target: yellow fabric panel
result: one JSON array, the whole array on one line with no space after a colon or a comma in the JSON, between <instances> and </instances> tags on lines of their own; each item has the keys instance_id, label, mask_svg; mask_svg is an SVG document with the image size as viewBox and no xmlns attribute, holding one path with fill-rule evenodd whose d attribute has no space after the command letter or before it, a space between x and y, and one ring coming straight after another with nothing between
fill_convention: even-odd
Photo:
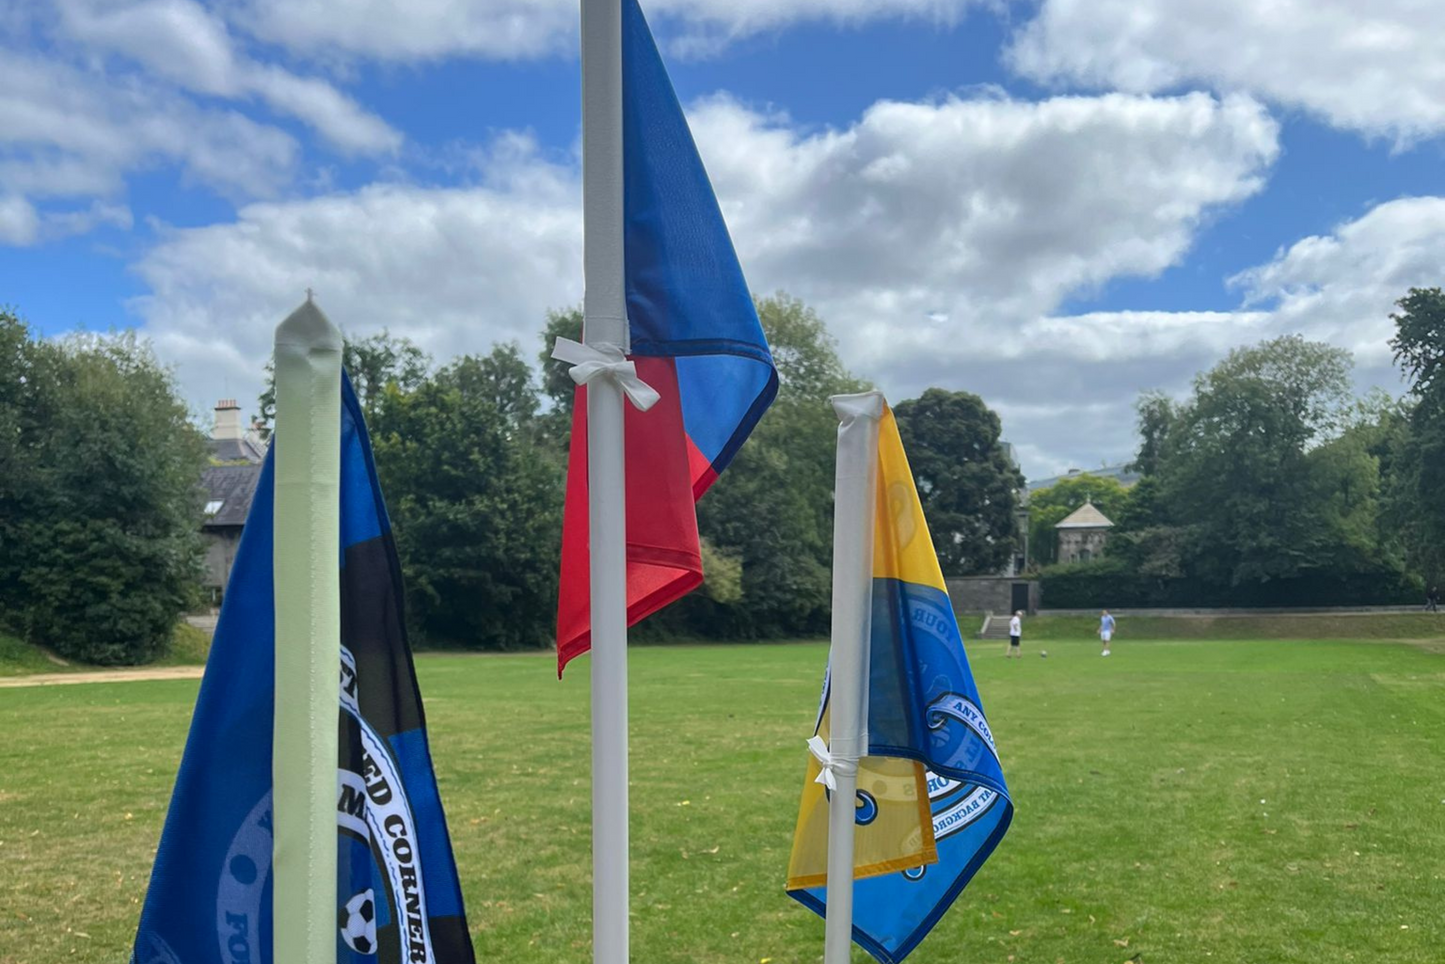
<instances>
[{"instance_id":1,"label":"yellow fabric panel","mask_svg":"<svg viewBox=\"0 0 1445 964\"><path fill-rule=\"evenodd\" d=\"M877 816L866 825L855 824L855 880L937 863L936 845L923 765L910 760L886 757L870 757L859 762L858 791L868 794L877 805ZM827 883L828 799L824 786L815 782L822 768L809 752L807 771L789 865L787 889L791 890L821 886ZM817 734L828 740L828 717L826 709Z\"/></svg>"},{"instance_id":2,"label":"yellow fabric panel","mask_svg":"<svg viewBox=\"0 0 1445 964\"><path fill-rule=\"evenodd\" d=\"M873 572L874 578L890 578L947 591L912 475L891 408L885 408L879 427L879 468L878 505L875 530Z\"/></svg>"}]
</instances>

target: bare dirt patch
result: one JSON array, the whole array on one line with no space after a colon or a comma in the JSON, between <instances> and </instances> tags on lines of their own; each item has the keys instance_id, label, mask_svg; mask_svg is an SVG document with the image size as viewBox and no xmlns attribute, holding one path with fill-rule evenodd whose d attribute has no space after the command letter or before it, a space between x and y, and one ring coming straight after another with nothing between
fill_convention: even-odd
<instances>
[{"instance_id":1,"label":"bare dirt patch","mask_svg":"<svg viewBox=\"0 0 1445 964\"><path fill-rule=\"evenodd\" d=\"M204 666L174 666L104 671L44 674L0 678L0 688L6 688L95 683L132 682L154 680L199 679L204 673Z\"/></svg>"}]
</instances>

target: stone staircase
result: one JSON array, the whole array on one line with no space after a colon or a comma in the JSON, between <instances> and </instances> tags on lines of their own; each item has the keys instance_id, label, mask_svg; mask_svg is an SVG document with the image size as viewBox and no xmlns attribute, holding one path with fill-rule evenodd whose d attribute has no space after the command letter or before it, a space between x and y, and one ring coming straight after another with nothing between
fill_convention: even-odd
<instances>
[{"instance_id":1,"label":"stone staircase","mask_svg":"<svg viewBox=\"0 0 1445 964\"><path fill-rule=\"evenodd\" d=\"M1006 641L1009 637L1008 631L1010 615L988 613L985 618L983 625L976 637L982 639Z\"/></svg>"}]
</instances>

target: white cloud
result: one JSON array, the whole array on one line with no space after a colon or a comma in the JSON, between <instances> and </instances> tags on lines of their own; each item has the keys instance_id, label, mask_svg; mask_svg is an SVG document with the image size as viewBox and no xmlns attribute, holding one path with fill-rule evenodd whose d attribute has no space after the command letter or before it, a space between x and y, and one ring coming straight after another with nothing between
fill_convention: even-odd
<instances>
[{"instance_id":1,"label":"white cloud","mask_svg":"<svg viewBox=\"0 0 1445 964\"><path fill-rule=\"evenodd\" d=\"M1391 353L1387 343L1394 330L1389 315L1395 302L1411 287L1438 287L1445 281L1445 197L1414 197L1380 204L1358 219L1341 225L1331 235L1306 237L1278 255L1272 262L1238 275L1233 282L1243 290L1247 306L1271 305L1276 328L1300 332L1352 349L1361 365L1376 372L1390 371Z\"/></svg>"},{"instance_id":2,"label":"white cloud","mask_svg":"<svg viewBox=\"0 0 1445 964\"><path fill-rule=\"evenodd\" d=\"M0 196L0 244L27 245L34 243L39 233L40 219L33 206L21 196Z\"/></svg>"},{"instance_id":3,"label":"white cloud","mask_svg":"<svg viewBox=\"0 0 1445 964\"><path fill-rule=\"evenodd\" d=\"M575 44L579 18L577 0L334 0L239 0L234 21L265 41L286 47L301 57L325 59L338 54L386 60L423 60L464 53L498 59L522 59L548 54ZM643 7L650 20L683 47L702 51L734 38L806 21L852 24L888 19L922 19L946 23L956 22L970 6L999 6L999 0L682 0L649 0Z\"/></svg>"},{"instance_id":4,"label":"white cloud","mask_svg":"<svg viewBox=\"0 0 1445 964\"><path fill-rule=\"evenodd\" d=\"M403 139L401 134L377 116L365 110L330 84L316 78L300 77L275 66L257 66L247 70L246 83L275 110L295 117L314 128L333 145L348 154L370 154L391 152L400 147Z\"/></svg>"},{"instance_id":5,"label":"white cloud","mask_svg":"<svg viewBox=\"0 0 1445 964\"><path fill-rule=\"evenodd\" d=\"M580 199L573 175L536 162L525 180L469 188L431 189L402 185L374 185L359 192L293 202L251 204L241 209L235 223L170 231L137 267L152 292L133 303L160 352L179 364L183 387L195 406L209 406L227 384L256 386L275 326L312 287L331 318L349 332L368 333L385 327L413 339L442 360L466 351L486 351L495 340L520 340L528 353L541 348L536 337L547 309L576 303L581 297Z\"/></svg>"},{"instance_id":6,"label":"white cloud","mask_svg":"<svg viewBox=\"0 0 1445 964\"><path fill-rule=\"evenodd\" d=\"M1059 98L1038 103L993 99L876 104L851 129L803 135L723 99L699 108L694 127L753 285L760 290L784 287L817 306L831 322L849 359L895 394L910 394L927 384L983 380L999 391L1031 392L1020 382L989 382L1023 353L1062 345L1058 333L1031 327L1067 298L1123 276L1153 276L1182 261L1198 228L1217 210L1256 193L1277 152L1277 127L1256 103L1244 98L1217 99L1195 94L1167 99L1115 95Z\"/></svg>"},{"instance_id":7,"label":"white cloud","mask_svg":"<svg viewBox=\"0 0 1445 964\"><path fill-rule=\"evenodd\" d=\"M90 53L117 54L142 65L151 77L164 80L184 90L233 100L257 96L279 113L292 116L314 128L334 146L347 153L386 153L400 147L402 135L323 79L298 76L278 66L257 63L238 50L224 22L191 0L61 0L58 6L62 31Z\"/></svg>"},{"instance_id":8,"label":"white cloud","mask_svg":"<svg viewBox=\"0 0 1445 964\"><path fill-rule=\"evenodd\" d=\"M0 196L0 245L27 246L43 242L87 233L102 223L129 229L132 223L132 214L126 206L95 202L84 209L38 211L28 200L16 195Z\"/></svg>"},{"instance_id":9,"label":"white cloud","mask_svg":"<svg viewBox=\"0 0 1445 964\"><path fill-rule=\"evenodd\" d=\"M1114 459L1128 454L1133 445L1131 403L1141 388L1158 388L1182 396L1193 374L1217 362L1230 348L1292 333L1351 349L1357 362L1356 379L1359 388L1381 387L1396 393L1403 387L1388 345L1394 327L1389 317L1395 302L1411 287L1440 286L1445 256L1445 197L1421 197L1385 202L1328 234L1301 239L1267 263L1230 279L1244 297L1239 310L1219 312L1116 312L1046 318L1025 326L1019 344L1041 346L1025 358L1032 385L1049 385L1051 402L1038 411L1001 409L1010 432L1028 440L1032 474L1043 475L1068 467L1098 464L1097 452ZM1106 408L1081 419L1079 406L1099 399Z\"/></svg>"},{"instance_id":10,"label":"white cloud","mask_svg":"<svg viewBox=\"0 0 1445 964\"><path fill-rule=\"evenodd\" d=\"M692 123L754 289L786 288L819 308L837 334L848 363L901 399L931 383L974 390L1024 420L1039 408L1079 401L1127 406L1160 352L1171 352L1202 319L1159 318L1151 327L1100 317L1083 323L1049 318L1064 298L1123 275L1152 275L1179 261L1210 213L1256 192L1277 150L1275 126L1256 103L1197 95L1168 99L1132 97L1062 98L1035 104L994 99L878 104L847 129L805 132L721 98L695 108ZM488 181L476 188L441 190L391 184L314 200L249 205L232 224L170 232L138 267L153 292L134 306L165 353L182 364L183 381L196 404L208 404L217 384L257 384L274 325L311 286L337 322L360 334L384 327L414 338L442 357L514 338L533 348L546 308L573 305L580 296L580 213L576 171L542 162L524 137L501 138L484 165ZM1134 358L1101 366L1107 346L1133 345ZM1065 453L1085 444L1074 431Z\"/></svg>"},{"instance_id":11,"label":"white cloud","mask_svg":"<svg viewBox=\"0 0 1445 964\"><path fill-rule=\"evenodd\" d=\"M329 83L252 60L241 51L224 23L191 0L61 0L52 8L34 6L0 24L0 181L7 199L7 228L0 236L0 244L32 244L85 231L103 223L128 229L132 217L122 198L131 175L159 168L174 168L182 185L204 187L237 201L277 196L295 183L302 146L279 126L254 120L236 108L259 98L277 113L301 119L344 154L386 154L401 146L401 135ZM56 199L89 201L90 208L54 207ZM56 42L44 53L34 36L44 33Z\"/></svg>"},{"instance_id":12,"label":"white cloud","mask_svg":"<svg viewBox=\"0 0 1445 964\"><path fill-rule=\"evenodd\" d=\"M118 79L74 68L60 62L12 53L0 58L0 152L7 179L32 197L76 196L117 192L126 173L160 163L179 165L183 178L224 192L251 196L271 194L290 178L298 148L290 136L231 111L200 108L184 98L155 88L137 79Z\"/></svg>"},{"instance_id":13,"label":"white cloud","mask_svg":"<svg viewBox=\"0 0 1445 964\"><path fill-rule=\"evenodd\" d=\"M225 25L192 0L144 0L139 3L103 0L59 0L56 9L64 33L92 50L119 52L145 65L151 72L185 89L231 98L240 92L239 66Z\"/></svg>"},{"instance_id":14,"label":"white cloud","mask_svg":"<svg viewBox=\"0 0 1445 964\"><path fill-rule=\"evenodd\" d=\"M1445 5L1417 0L1273 0L1043 0L1038 16L1017 35L1010 59L1014 67L1029 77L1046 82L1071 82L1135 92L1168 91L1183 85L1207 84L1222 90L1245 90L1285 105L1302 108L1341 128L1407 141L1445 132L1445 60L1439 56L1438 39L1445 34Z\"/></svg>"},{"instance_id":15,"label":"white cloud","mask_svg":"<svg viewBox=\"0 0 1445 964\"><path fill-rule=\"evenodd\" d=\"M109 225L128 231L133 225L133 214L127 206L96 201L85 209L47 211L45 215L45 237L50 239L87 234L100 225Z\"/></svg>"}]
</instances>

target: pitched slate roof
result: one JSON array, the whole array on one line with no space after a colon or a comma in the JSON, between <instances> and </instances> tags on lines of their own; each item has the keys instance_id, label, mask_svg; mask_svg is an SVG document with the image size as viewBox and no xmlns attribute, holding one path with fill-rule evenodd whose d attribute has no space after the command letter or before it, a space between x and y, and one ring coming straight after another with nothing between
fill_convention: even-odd
<instances>
[{"instance_id":1,"label":"pitched slate roof","mask_svg":"<svg viewBox=\"0 0 1445 964\"><path fill-rule=\"evenodd\" d=\"M206 493L209 512L202 525L202 529L214 529L244 526L261 472L262 465L248 462L243 464L211 465L202 471L202 486Z\"/></svg>"},{"instance_id":2,"label":"pitched slate roof","mask_svg":"<svg viewBox=\"0 0 1445 964\"><path fill-rule=\"evenodd\" d=\"M215 439L210 440L213 459L222 462L245 461L258 463L265 458L265 447L252 437Z\"/></svg>"},{"instance_id":3,"label":"pitched slate roof","mask_svg":"<svg viewBox=\"0 0 1445 964\"><path fill-rule=\"evenodd\" d=\"M1058 529L1081 528L1106 528L1113 527L1114 523L1089 502L1087 502L1068 516L1054 527Z\"/></svg>"}]
</instances>

